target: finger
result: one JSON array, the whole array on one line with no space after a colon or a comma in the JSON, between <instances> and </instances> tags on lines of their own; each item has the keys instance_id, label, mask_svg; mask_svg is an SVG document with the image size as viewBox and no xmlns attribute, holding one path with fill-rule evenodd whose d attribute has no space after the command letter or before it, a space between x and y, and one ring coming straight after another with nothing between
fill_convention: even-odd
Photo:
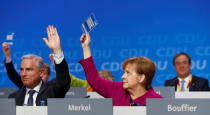
<instances>
[{"instance_id":1,"label":"finger","mask_svg":"<svg viewBox=\"0 0 210 115\"><path fill-rule=\"evenodd\" d=\"M58 36L57 28L54 28L55 34Z\"/></svg>"},{"instance_id":2,"label":"finger","mask_svg":"<svg viewBox=\"0 0 210 115\"><path fill-rule=\"evenodd\" d=\"M85 42L84 41L83 38L80 38L81 43Z\"/></svg>"},{"instance_id":3,"label":"finger","mask_svg":"<svg viewBox=\"0 0 210 115\"><path fill-rule=\"evenodd\" d=\"M52 24L52 31L55 32L55 28Z\"/></svg>"},{"instance_id":4,"label":"finger","mask_svg":"<svg viewBox=\"0 0 210 115\"><path fill-rule=\"evenodd\" d=\"M86 38L90 38L90 36L88 32L84 35L86 35Z\"/></svg>"},{"instance_id":5,"label":"finger","mask_svg":"<svg viewBox=\"0 0 210 115\"><path fill-rule=\"evenodd\" d=\"M8 44L5 44L1 47L5 50L9 49L9 48Z\"/></svg>"},{"instance_id":6,"label":"finger","mask_svg":"<svg viewBox=\"0 0 210 115\"><path fill-rule=\"evenodd\" d=\"M88 32L84 35L89 36L89 33Z\"/></svg>"},{"instance_id":7,"label":"finger","mask_svg":"<svg viewBox=\"0 0 210 115\"><path fill-rule=\"evenodd\" d=\"M6 41L5 43L5 46L8 47L9 47L9 45Z\"/></svg>"},{"instance_id":8,"label":"finger","mask_svg":"<svg viewBox=\"0 0 210 115\"><path fill-rule=\"evenodd\" d=\"M53 56L52 54L49 54L49 58L50 58L52 64L54 65L54 61Z\"/></svg>"},{"instance_id":9,"label":"finger","mask_svg":"<svg viewBox=\"0 0 210 115\"><path fill-rule=\"evenodd\" d=\"M4 46L5 42L4 43L3 41L2 46Z\"/></svg>"},{"instance_id":10,"label":"finger","mask_svg":"<svg viewBox=\"0 0 210 115\"><path fill-rule=\"evenodd\" d=\"M81 37L81 42L84 43L86 39L84 36L82 39Z\"/></svg>"},{"instance_id":11,"label":"finger","mask_svg":"<svg viewBox=\"0 0 210 115\"><path fill-rule=\"evenodd\" d=\"M49 42L48 42L47 38L43 38L43 39L47 46L49 46Z\"/></svg>"},{"instance_id":12,"label":"finger","mask_svg":"<svg viewBox=\"0 0 210 115\"><path fill-rule=\"evenodd\" d=\"M85 40L85 36L87 35L83 34L82 35L80 39L81 42L83 43Z\"/></svg>"},{"instance_id":13,"label":"finger","mask_svg":"<svg viewBox=\"0 0 210 115\"><path fill-rule=\"evenodd\" d=\"M53 55L51 54L49 54L49 58L52 59L53 59Z\"/></svg>"},{"instance_id":14,"label":"finger","mask_svg":"<svg viewBox=\"0 0 210 115\"><path fill-rule=\"evenodd\" d=\"M80 41L83 42L83 38L81 36Z\"/></svg>"},{"instance_id":15,"label":"finger","mask_svg":"<svg viewBox=\"0 0 210 115\"><path fill-rule=\"evenodd\" d=\"M5 42L3 43L2 44L3 48L4 47L8 46L8 44L9 43Z\"/></svg>"},{"instance_id":16,"label":"finger","mask_svg":"<svg viewBox=\"0 0 210 115\"><path fill-rule=\"evenodd\" d=\"M54 32L53 31L53 26L50 26L50 32L51 36L52 36Z\"/></svg>"},{"instance_id":17,"label":"finger","mask_svg":"<svg viewBox=\"0 0 210 115\"><path fill-rule=\"evenodd\" d=\"M54 26L50 26L53 27L50 29L52 29L51 33L52 31L52 36L56 36L57 38L58 35L57 30Z\"/></svg>"},{"instance_id":18,"label":"finger","mask_svg":"<svg viewBox=\"0 0 210 115\"><path fill-rule=\"evenodd\" d=\"M5 43L6 42L2 43L2 47L5 47Z\"/></svg>"},{"instance_id":19,"label":"finger","mask_svg":"<svg viewBox=\"0 0 210 115\"><path fill-rule=\"evenodd\" d=\"M49 29L49 25L46 29L47 31L48 39L51 38L50 30Z\"/></svg>"},{"instance_id":20,"label":"finger","mask_svg":"<svg viewBox=\"0 0 210 115\"><path fill-rule=\"evenodd\" d=\"M80 38L80 41L83 37L83 33Z\"/></svg>"}]
</instances>

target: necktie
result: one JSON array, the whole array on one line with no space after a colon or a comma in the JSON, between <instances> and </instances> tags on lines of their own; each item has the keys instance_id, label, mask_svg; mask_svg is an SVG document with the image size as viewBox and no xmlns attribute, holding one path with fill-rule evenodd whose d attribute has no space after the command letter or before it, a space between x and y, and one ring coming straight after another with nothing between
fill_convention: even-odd
<instances>
[{"instance_id":1,"label":"necktie","mask_svg":"<svg viewBox=\"0 0 210 115\"><path fill-rule=\"evenodd\" d=\"M35 92L35 90L31 90L27 93L29 93L29 96L27 104L29 106L33 106L33 95Z\"/></svg>"},{"instance_id":2,"label":"necktie","mask_svg":"<svg viewBox=\"0 0 210 115\"><path fill-rule=\"evenodd\" d=\"M183 79L181 82L181 91L185 91L184 85L185 81Z\"/></svg>"}]
</instances>

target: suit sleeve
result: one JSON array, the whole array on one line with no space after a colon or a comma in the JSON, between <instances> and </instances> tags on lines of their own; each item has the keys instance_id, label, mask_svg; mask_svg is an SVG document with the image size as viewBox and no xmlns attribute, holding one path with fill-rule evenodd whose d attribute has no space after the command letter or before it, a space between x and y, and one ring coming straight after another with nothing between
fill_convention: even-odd
<instances>
[{"instance_id":1,"label":"suit sleeve","mask_svg":"<svg viewBox=\"0 0 210 115\"><path fill-rule=\"evenodd\" d=\"M6 63L4 60L4 63L6 68L7 74L10 80L19 88L20 88L24 85L23 84L21 80L21 78L15 69L13 64L12 61L10 63Z\"/></svg>"},{"instance_id":2,"label":"suit sleeve","mask_svg":"<svg viewBox=\"0 0 210 115\"><path fill-rule=\"evenodd\" d=\"M71 80L69 76L69 72L67 63L65 59L64 58L60 64L55 64L56 76L56 82L54 88L55 93L56 97L61 98L65 97L66 92L69 90L70 86L70 84Z\"/></svg>"}]
</instances>

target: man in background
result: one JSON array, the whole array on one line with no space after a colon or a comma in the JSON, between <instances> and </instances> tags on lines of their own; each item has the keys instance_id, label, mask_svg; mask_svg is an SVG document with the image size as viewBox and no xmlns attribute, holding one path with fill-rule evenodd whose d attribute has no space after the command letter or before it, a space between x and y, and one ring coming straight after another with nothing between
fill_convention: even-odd
<instances>
[{"instance_id":1,"label":"man in background","mask_svg":"<svg viewBox=\"0 0 210 115\"><path fill-rule=\"evenodd\" d=\"M191 59L189 55L185 53L181 52L182 53L178 53L173 59L173 63L175 70L177 74L178 75L174 78L170 80L165 81L165 86L174 86L176 91L178 92L195 91L209 91L209 83L207 79L202 78L195 76L191 74Z\"/></svg>"}]
</instances>

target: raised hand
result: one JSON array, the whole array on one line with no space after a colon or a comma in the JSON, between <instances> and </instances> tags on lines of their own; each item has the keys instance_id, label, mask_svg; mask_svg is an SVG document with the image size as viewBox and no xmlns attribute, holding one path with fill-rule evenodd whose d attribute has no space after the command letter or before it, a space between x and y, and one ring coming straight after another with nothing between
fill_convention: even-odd
<instances>
[{"instance_id":1,"label":"raised hand","mask_svg":"<svg viewBox=\"0 0 210 115\"><path fill-rule=\"evenodd\" d=\"M47 38L43 38L43 39L48 47L51 49L54 54L60 54L62 52L60 43L60 39L56 28L50 25L47 27L47 31L48 39Z\"/></svg>"},{"instance_id":2,"label":"raised hand","mask_svg":"<svg viewBox=\"0 0 210 115\"><path fill-rule=\"evenodd\" d=\"M84 59L86 59L90 57L91 56L90 43L91 39L90 41L90 37L89 33L85 33L87 34L83 34L80 39L83 50Z\"/></svg>"},{"instance_id":3,"label":"raised hand","mask_svg":"<svg viewBox=\"0 0 210 115\"><path fill-rule=\"evenodd\" d=\"M87 34L83 34L80 38L80 42L81 41L82 48L89 47L90 43L91 42L89 33L85 33Z\"/></svg>"},{"instance_id":4,"label":"raised hand","mask_svg":"<svg viewBox=\"0 0 210 115\"><path fill-rule=\"evenodd\" d=\"M7 42L3 42L5 43L2 43L2 49L4 53L4 54L6 57L6 62L10 62L11 60L10 46L9 46Z\"/></svg>"}]
</instances>

